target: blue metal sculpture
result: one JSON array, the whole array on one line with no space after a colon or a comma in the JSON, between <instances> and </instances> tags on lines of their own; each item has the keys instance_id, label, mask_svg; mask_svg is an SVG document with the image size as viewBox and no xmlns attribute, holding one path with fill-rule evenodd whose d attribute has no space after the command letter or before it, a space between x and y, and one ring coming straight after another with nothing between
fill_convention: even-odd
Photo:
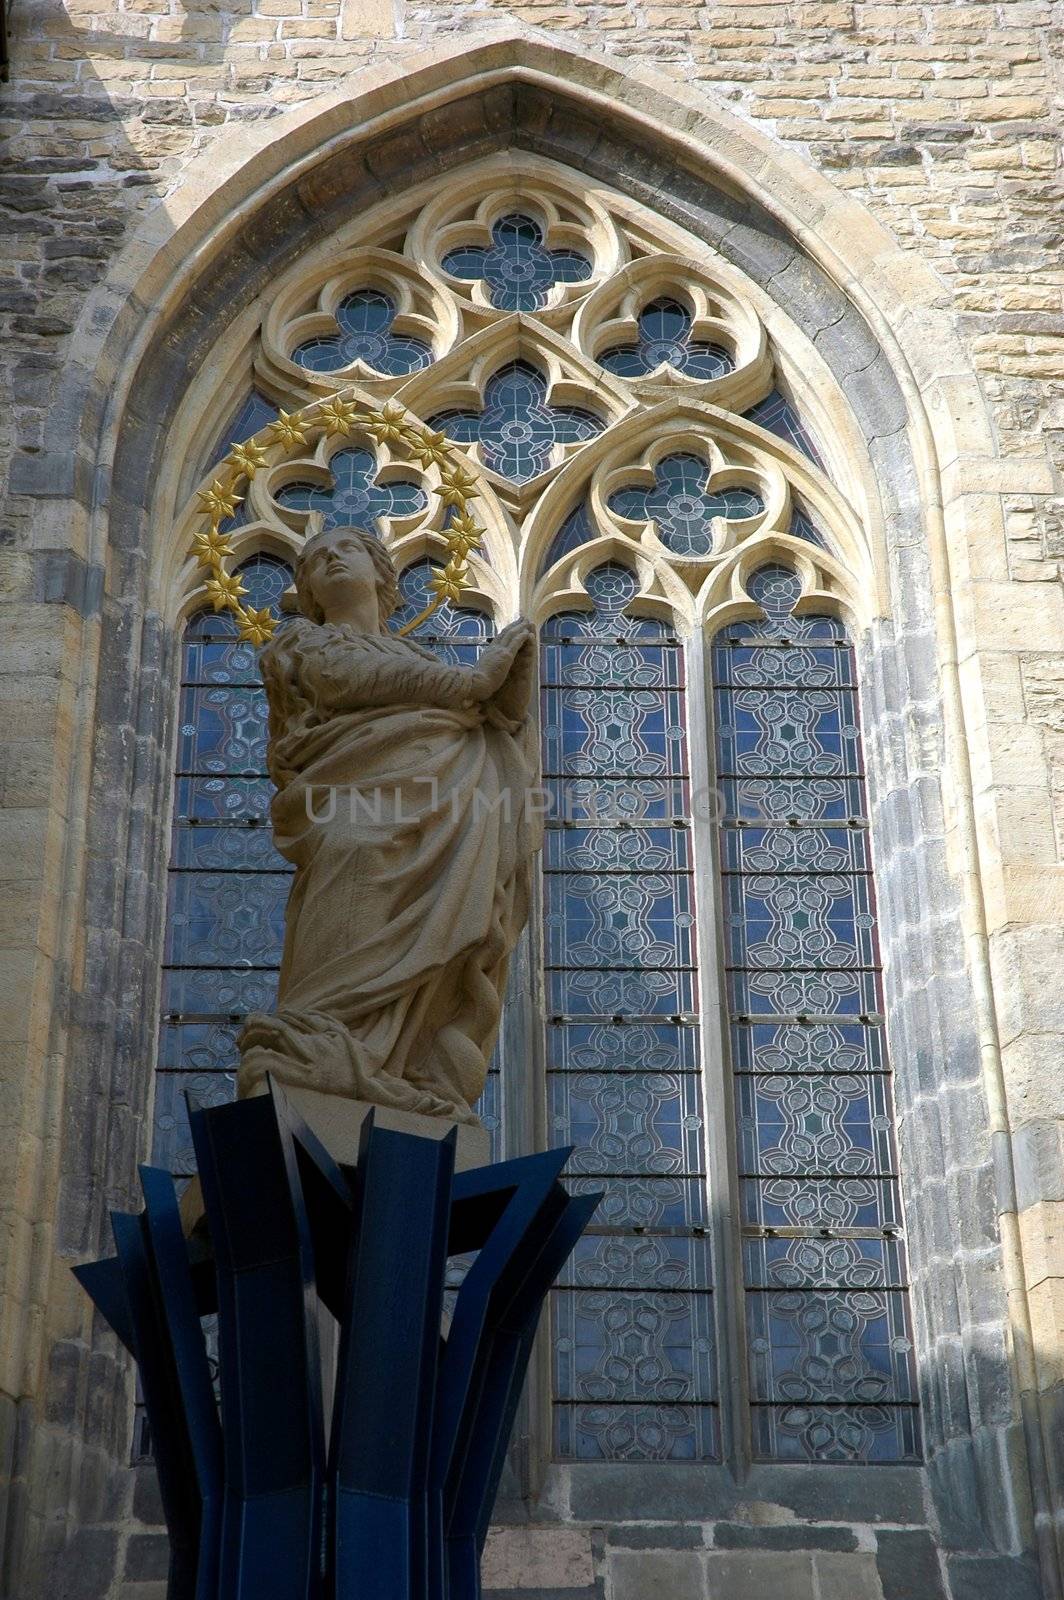
<instances>
[{"instance_id":1,"label":"blue metal sculpture","mask_svg":"<svg viewBox=\"0 0 1064 1600\"><path fill-rule=\"evenodd\" d=\"M159 1169L140 1169L145 1206L141 1215L113 1215L117 1256L74 1269L80 1281L138 1363L171 1545L170 1600L478 1600L480 1558L542 1301L602 1197L569 1195L558 1181L568 1148L454 1174L455 1135L432 1141L364 1124L357 1167L339 1168L273 1084L268 1096L189 1113L205 1207L205 1225L185 1239L172 1177ZM318 1318L322 1305L337 1319L341 1336L327 1449ZM457 1295L449 1330L442 1332L447 1257L477 1252ZM201 1318L217 1313L221 1406L216 1403Z\"/></svg>"}]
</instances>

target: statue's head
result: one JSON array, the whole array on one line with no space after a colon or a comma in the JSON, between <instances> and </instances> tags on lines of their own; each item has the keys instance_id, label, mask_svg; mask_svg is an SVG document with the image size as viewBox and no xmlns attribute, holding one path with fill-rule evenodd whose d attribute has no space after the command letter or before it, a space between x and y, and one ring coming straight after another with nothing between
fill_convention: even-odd
<instances>
[{"instance_id":1,"label":"statue's head","mask_svg":"<svg viewBox=\"0 0 1064 1600\"><path fill-rule=\"evenodd\" d=\"M397 607L399 594L396 570L391 557L379 539L364 528L345 526L322 531L308 540L296 559L294 577L300 612L312 621L323 623L332 601L341 603L353 587L372 585L376 592L381 630Z\"/></svg>"}]
</instances>

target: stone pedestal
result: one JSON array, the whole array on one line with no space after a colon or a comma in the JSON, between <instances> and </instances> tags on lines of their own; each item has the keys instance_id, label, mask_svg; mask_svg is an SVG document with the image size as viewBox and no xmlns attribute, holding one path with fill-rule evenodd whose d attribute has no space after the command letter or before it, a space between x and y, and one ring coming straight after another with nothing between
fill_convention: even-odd
<instances>
[{"instance_id":1,"label":"stone pedestal","mask_svg":"<svg viewBox=\"0 0 1064 1600\"><path fill-rule=\"evenodd\" d=\"M334 1160L343 1165L353 1165L357 1163L361 1125L370 1111L375 1111L375 1126L424 1138L441 1139L456 1125L447 1119L399 1111L306 1088L284 1085L285 1098L322 1142ZM487 1165L491 1161L489 1132L483 1127L459 1124L455 1168L456 1172ZM266 1093L265 1083L252 1094Z\"/></svg>"}]
</instances>

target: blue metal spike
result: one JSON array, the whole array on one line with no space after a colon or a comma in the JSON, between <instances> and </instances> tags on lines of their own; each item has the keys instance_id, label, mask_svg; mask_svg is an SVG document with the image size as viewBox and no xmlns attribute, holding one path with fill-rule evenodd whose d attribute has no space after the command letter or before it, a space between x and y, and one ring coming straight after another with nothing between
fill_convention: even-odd
<instances>
[{"instance_id":1,"label":"blue metal spike","mask_svg":"<svg viewBox=\"0 0 1064 1600\"><path fill-rule=\"evenodd\" d=\"M167 1171L142 1166L139 1173L145 1201L144 1224L153 1258L158 1290L158 1315L165 1325L174 1357L175 1379L189 1441L190 1465L201 1507L196 1600L215 1600L220 1553L223 1477L222 1439L208 1358L173 1179Z\"/></svg>"}]
</instances>

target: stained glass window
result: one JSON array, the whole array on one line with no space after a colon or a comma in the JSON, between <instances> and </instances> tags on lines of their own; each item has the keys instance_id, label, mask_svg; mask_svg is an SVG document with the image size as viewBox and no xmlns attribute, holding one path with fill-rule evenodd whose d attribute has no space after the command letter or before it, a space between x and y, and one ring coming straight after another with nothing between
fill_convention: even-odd
<instances>
[{"instance_id":1,"label":"stained glass window","mask_svg":"<svg viewBox=\"0 0 1064 1600\"><path fill-rule=\"evenodd\" d=\"M726 933L724 954L736 1109L752 1436L755 1455L766 1459L844 1462L918 1459L917 1393L907 1301L866 798L853 652L841 624L829 616L794 614L801 581L784 567L767 566L748 585L764 616L725 628L713 648L718 774L726 808L721 837Z\"/></svg>"},{"instance_id":2,"label":"stained glass window","mask_svg":"<svg viewBox=\"0 0 1064 1600\"><path fill-rule=\"evenodd\" d=\"M361 289L348 294L339 302L335 315L338 332L317 335L297 346L292 359L306 369L319 372L335 372L361 360L375 371L386 375L404 375L425 367L433 361L432 348L424 341L408 335L397 334L391 329L396 315L396 303L381 290Z\"/></svg>"},{"instance_id":3,"label":"stained glass window","mask_svg":"<svg viewBox=\"0 0 1064 1600\"><path fill-rule=\"evenodd\" d=\"M235 621L229 613L202 612L188 623L183 641L175 795L162 982L161 1027L155 1097L153 1162L185 1177L195 1169L183 1094L190 1090L202 1104L223 1104L235 1095L236 1035L248 1010L272 1007L283 936L283 910L292 868L273 850L269 824L270 785L265 766L267 710L254 648L238 641ZM278 559L262 553L237 569L248 591L246 604L278 614L280 597L291 581L290 569Z\"/></svg>"},{"instance_id":4,"label":"stained glass window","mask_svg":"<svg viewBox=\"0 0 1064 1600\"><path fill-rule=\"evenodd\" d=\"M588 576L593 611L555 615L542 634L542 738L544 781L552 801L544 851L548 1106L551 1142L576 1144L570 1167L577 1190L606 1186L606 1197L553 1296L554 1443L561 1456L605 1460L708 1460L718 1453L717 1400L703 1128L683 654L678 640L661 623L628 614L637 583L627 568L610 562Z\"/></svg>"},{"instance_id":5,"label":"stained glass window","mask_svg":"<svg viewBox=\"0 0 1064 1600\"><path fill-rule=\"evenodd\" d=\"M709 488L710 469L702 459L690 454L677 453L663 458L656 467L654 488L634 487L617 490L609 499L610 508L628 519L653 522L658 538L671 551L684 556L707 555L713 550L712 522L714 518L741 519L757 515L765 508L760 496L750 489L738 487Z\"/></svg>"},{"instance_id":6,"label":"stained glass window","mask_svg":"<svg viewBox=\"0 0 1064 1600\"><path fill-rule=\"evenodd\" d=\"M443 270L462 280L482 280L487 284L491 305L509 311L534 311L545 305L554 286L560 283L585 281L591 277L592 267L589 259L574 249L545 249L543 230L533 218L520 213L510 213L498 219L492 226L492 247L471 245L451 250L442 259Z\"/></svg>"},{"instance_id":7,"label":"stained glass window","mask_svg":"<svg viewBox=\"0 0 1064 1600\"><path fill-rule=\"evenodd\" d=\"M502 476L518 482L524 482L550 467L556 445L585 441L602 430L602 420L584 408L549 405L547 381L540 372L527 362L515 361L501 368L486 384L484 408L480 411L450 410L434 416L429 424L460 444L479 442L486 465Z\"/></svg>"},{"instance_id":8,"label":"stained glass window","mask_svg":"<svg viewBox=\"0 0 1064 1600\"><path fill-rule=\"evenodd\" d=\"M645 376L666 365L691 378L712 379L732 370L734 364L728 351L720 345L694 339L691 315L678 301L661 296L649 303L638 316L636 342L614 346L597 357L601 366L621 376L632 378Z\"/></svg>"},{"instance_id":9,"label":"stained glass window","mask_svg":"<svg viewBox=\"0 0 1064 1600\"><path fill-rule=\"evenodd\" d=\"M223 458L234 443L239 443L251 437L277 418L278 408L257 390L252 390L248 395L221 434L211 455L211 463L215 464Z\"/></svg>"},{"instance_id":10,"label":"stained glass window","mask_svg":"<svg viewBox=\"0 0 1064 1600\"><path fill-rule=\"evenodd\" d=\"M411 481L399 480L382 483L377 478L377 462L372 453L364 449L346 448L335 453L328 464L334 481L328 486L300 481L287 484L275 496L280 505L299 510L320 511L324 528L351 524L379 532L379 519L413 515L427 506L427 495L419 485Z\"/></svg>"},{"instance_id":11,"label":"stained glass window","mask_svg":"<svg viewBox=\"0 0 1064 1600\"><path fill-rule=\"evenodd\" d=\"M743 414L746 419L755 423L793 445L818 466L822 467L823 463L817 444L809 428L792 403L776 388L761 401Z\"/></svg>"}]
</instances>

